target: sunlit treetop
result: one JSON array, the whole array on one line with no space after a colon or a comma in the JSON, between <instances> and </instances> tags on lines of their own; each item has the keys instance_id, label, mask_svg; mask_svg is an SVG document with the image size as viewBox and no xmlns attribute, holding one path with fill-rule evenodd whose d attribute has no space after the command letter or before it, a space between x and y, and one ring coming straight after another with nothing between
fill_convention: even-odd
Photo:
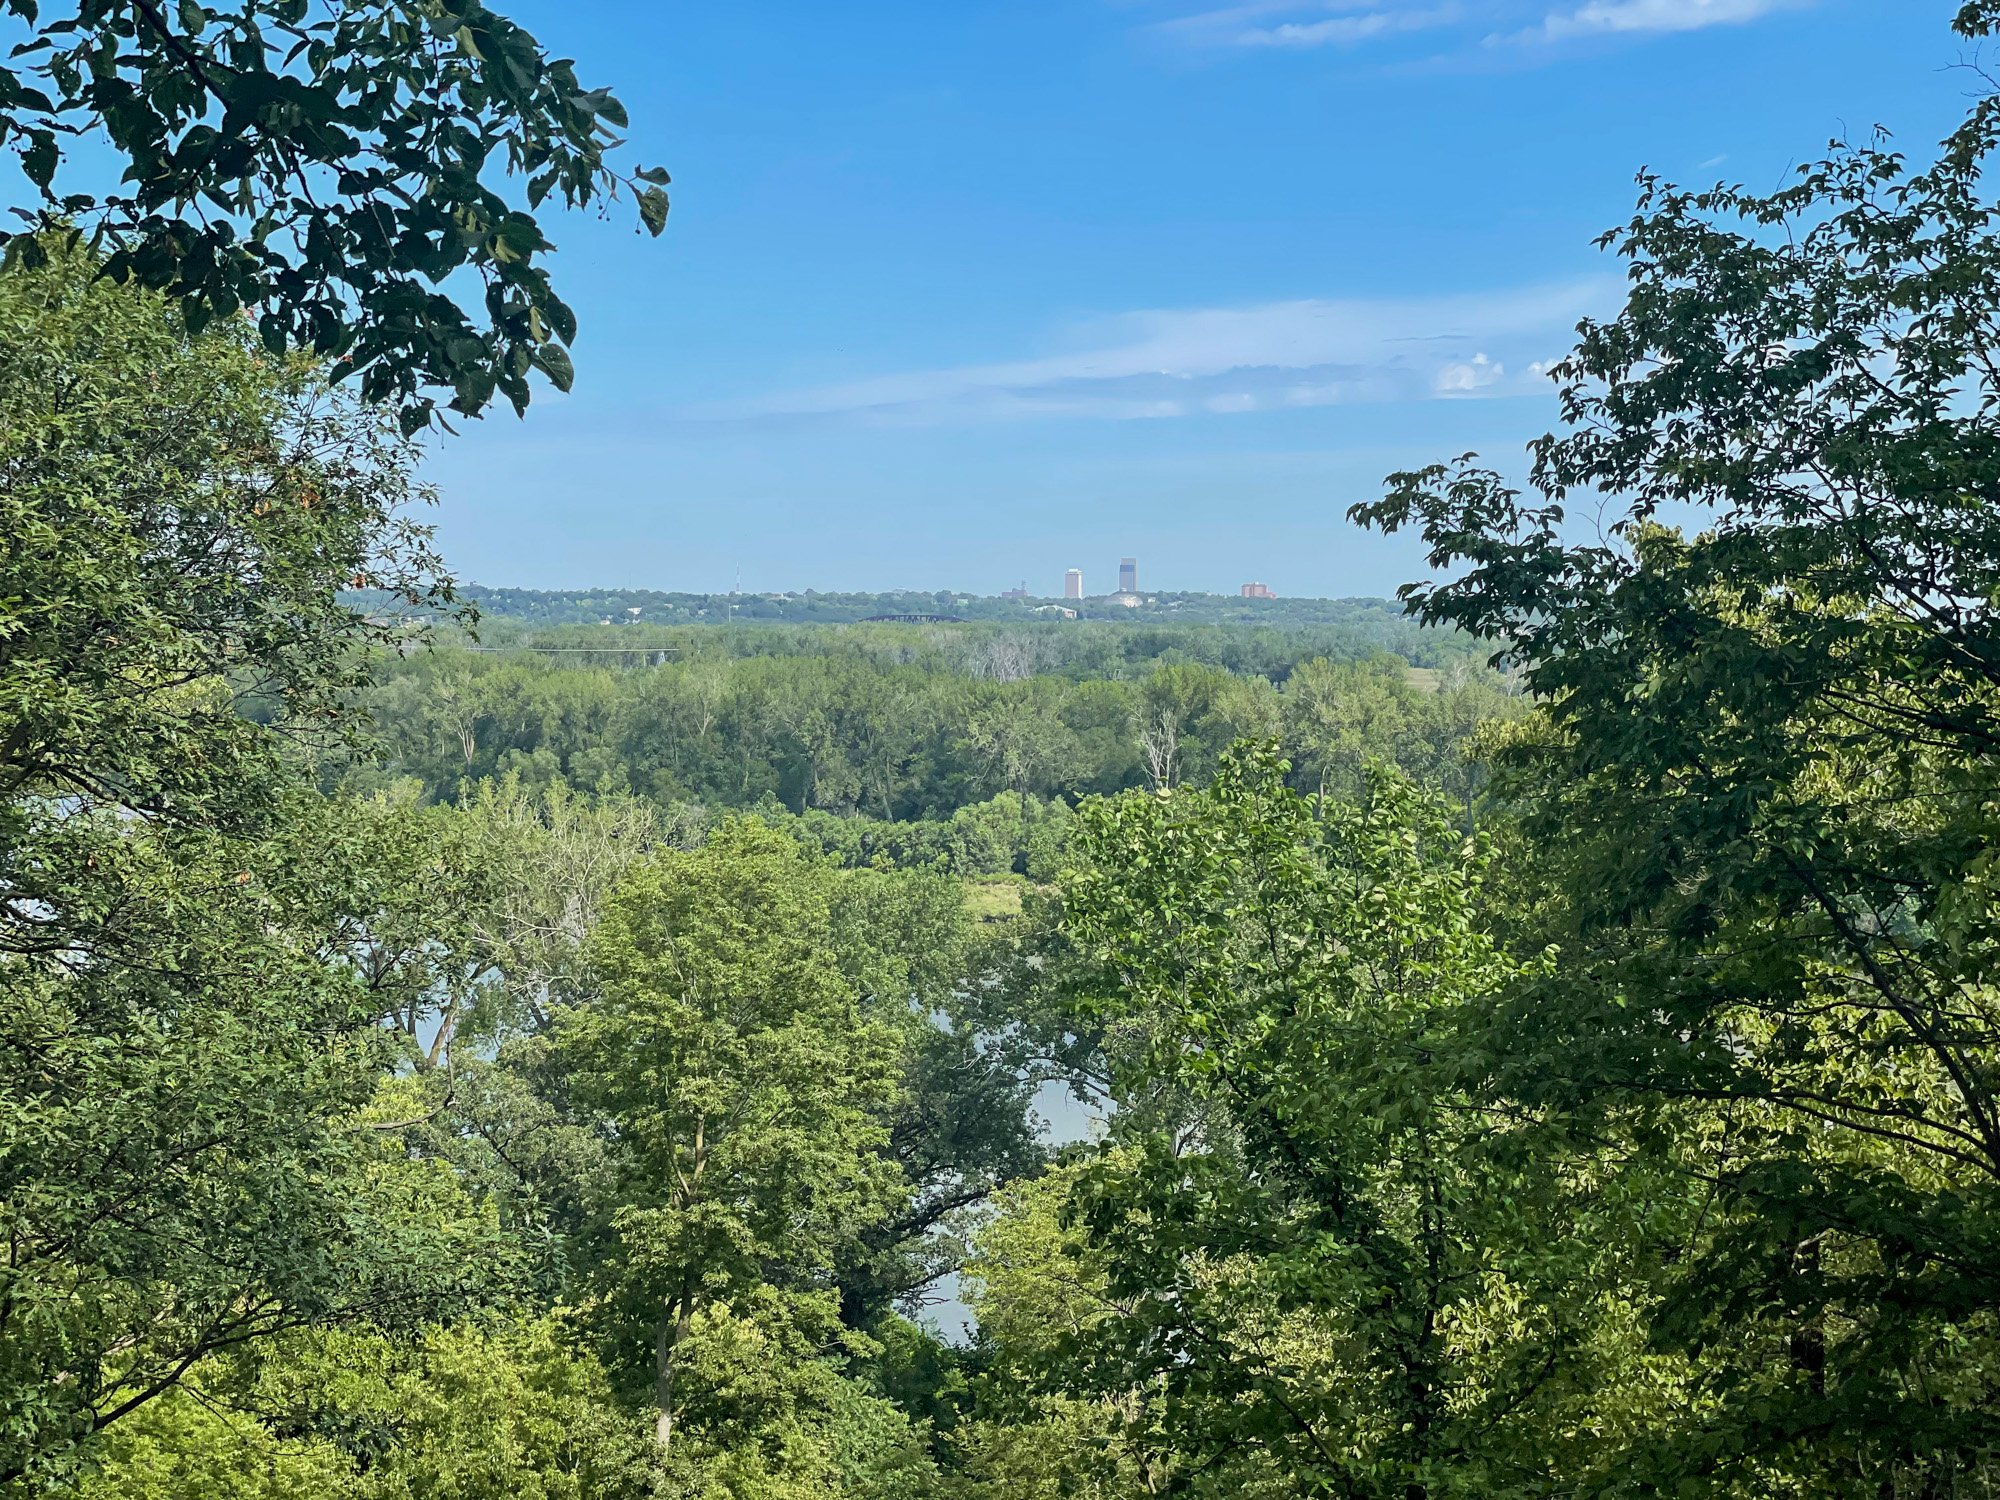
<instances>
[{"instance_id":1,"label":"sunlit treetop","mask_svg":"<svg viewBox=\"0 0 2000 1500\"><path fill-rule=\"evenodd\" d=\"M553 197L573 209L629 196L646 231L658 235L668 214L664 169L612 167L627 114L608 90L585 88L570 61L552 58L529 32L474 0L71 0L0 0L19 42L0 65L0 149L14 156L40 198L15 210L28 229L62 223L100 237L107 275L160 290L177 300L190 327L246 311L269 348L306 347L358 382L365 399L397 403L411 432L433 420L440 402L462 415L479 415L499 393L519 411L529 403L531 370L568 389L576 318L555 292L539 256L552 248L534 214ZM71 179L95 178L100 141L126 163L117 187L81 192ZM31 234L0 232L9 262L34 263L45 251Z\"/></svg>"}]
</instances>

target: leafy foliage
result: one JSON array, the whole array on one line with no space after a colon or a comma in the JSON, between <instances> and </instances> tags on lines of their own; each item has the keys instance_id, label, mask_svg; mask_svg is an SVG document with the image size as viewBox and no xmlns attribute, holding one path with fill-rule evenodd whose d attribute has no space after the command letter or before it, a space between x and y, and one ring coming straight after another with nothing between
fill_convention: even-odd
<instances>
[{"instance_id":1,"label":"leafy foliage","mask_svg":"<svg viewBox=\"0 0 2000 1500\"><path fill-rule=\"evenodd\" d=\"M77 1460L80 1442L170 1389L207 1353L299 1326L356 1319L406 1324L478 1295L507 1256L450 1175L401 1158L361 1122L393 1053L377 1019L407 1000L406 977L360 962L370 917L403 870L304 784L286 742L335 716L369 631L334 595L356 568L381 570L420 596L433 591L424 539L399 513L412 494L405 447L368 415L319 393L306 369L273 362L226 330L196 337L155 298L99 279L86 258L63 251L41 273L0 276L0 509L8 534L0 617L0 1084L0 1212L9 1249L0 1277L0 1477L59 1473Z\"/></svg>"},{"instance_id":2,"label":"leafy foliage","mask_svg":"<svg viewBox=\"0 0 2000 1500\"><path fill-rule=\"evenodd\" d=\"M2000 259L1984 190L2000 105L1986 100L1920 171L1879 142L1838 149L1778 193L1685 192L1649 177L1619 248L1632 292L1557 371L1564 413L1518 486L1471 459L1397 476L1361 521L1422 531L1443 581L1405 590L1420 617L1492 643L1503 678L1470 671L1430 635L1421 666L1375 654L1379 609L1285 630L991 622L947 627L688 626L713 600L632 596L663 618L538 636L504 623L482 653L358 615L398 596L420 621L452 605L415 527L405 442L232 320L119 283L55 236L0 282L0 513L23 542L0 567L0 1483L89 1495L975 1500L1323 1494L1385 1500L1578 1495L1933 1500L2000 1489L1995 952ZM389 91L449 72L422 109L528 110L463 95L511 55L439 30ZM1093 1139L1053 1150L1030 1109L1052 1083L1101 1112ZM962 1347L909 1321L958 1271L979 1327ZM180 130L197 117L139 49L86 87L136 73ZM1611 536L1577 541L1564 510L1578 492L1623 510ZM175 32L229 49L245 22L188 6ZM765 600L771 618L842 617L860 599ZM76 53L142 12L84 6ZM506 597L552 621L613 596ZM376 721L378 759L335 734L358 706ZM311 111L260 120L244 149L271 149ZM300 88L340 70L301 53Z\"/></svg>"},{"instance_id":3,"label":"leafy foliage","mask_svg":"<svg viewBox=\"0 0 2000 1500\"><path fill-rule=\"evenodd\" d=\"M652 1490L658 1465L642 1435L618 1416L602 1369L570 1347L569 1331L549 1319L488 1330L473 1325L428 1329L404 1340L347 1331L289 1339L260 1361L215 1361L203 1367L197 1380L117 1430L99 1472L81 1486L84 1500L171 1500L194 1494L275 1500L401 1500L420 1495L446 1500L634 1500Z\"/></svg>"},{"instance_id":4,"label":"leafy foliage","mask_svg":"<svg viewBox=\"0 0 2000 1500\"><path fill-rule=\"evenodd\" d=\"M440 387L454 410L476 417L497 394L525 409L531 370L568 390L575 320L536 257L551 248L533 212L553 196L575 209L630 190L645 229L658 235L667 217L666 174L656 167L621 175L609 161L628 118L609 90L584 88L569 60L551 58L531 34L477 0L367 0L357 4L288 0L184 1L88 0L53 7L11 0L0 10L29 35L0 70L0 138L41 196L37 227L87 225L108 253L104 275L166 294L193 332L246 311L270 354L305 348L358 380L363 400L401 402L406 432L428 422ZM119 189L93 191L62 179L75 139L100 132L124 167ZM33 234L11 238L6 262L35 267L48 252ZM495 171L525 179L525 208L491 183ZM477 300L444 288L463 275L482 286Z\"/></svg>"},{"instance_id":5,"label":"leafy foliage","mask_svg":"<svg viewBox=\"0 0 2000 1500\"><path fill-rule=\"evenodd\" d=\"M1755 1471L1804 1493L1899 1484L1980 1484L1997 1440L1990 1294L1999 1157L1992 861L2000 637L1996 637L1996 391L2000 258L1985 190L2000 104L1983 100L1923 171L1879 143L1841 148L1778 193L1688 192L1645 178L1639 214L1611 240L1631 263L1632 293L1618 319L1587 326L1559 373L1565 429L1536 441L1525 491L1469 461L1404 475L1359 517L1390 529L1414 525L1453 580L1409 590L1421 613L1504 643L1545 707L1501 754L1537 856L1543 924L1567 954L1558 982L1522 987L1506 1086L1521 1096L1614 1117L1639 1110L1647 1149L1713 1188L1717 1209L1679 1262L1654 1338L1713 1359L1711 1433L1655 1455L1671 1482L1714 1485ZM1569 541L1563 504L1583 491L1622 513L1608 542Z\"/></svg>"},{"instance_id":6,"label":"leafy foliage","mask_svg":"<svg viewBox=\"0 0 2000 1500\"><path fill-rule=\"evenodd\" d=\"M1089 1004L1138 1022L1147 1044L1124 1053L1113 1087L1119 1097L1149 1102L1070 1190L1112 1309L1079 1321L1071 1358L1108 1392L1151 1393L1186 1470L1182 1485L1202 1492L1477 1496L1561 1489L1590 1474L1603 1447L1662 1415L1620 1307L1644 1303L1619 1247L1636 1224L1633 1185L1484 1091L1491 1000L1546 964L1511 960L1479 921L1488 855L1453 828L1448 812L1392 778L1377 778L1362 803L1316 806L1283 785L1281 763L1254 752L1228 764L1208 791L1105 805L1086 814L1077 873L1064 884L1066 924L1083 959L1100 974ZM1646 1213L1673 1212L1639 1194Z\"/></svg>"},{"instance_id":7,"label":"leafy foliage","mask_svg":"<svg viewBox=\"0 0 2000 1500\"><path fill-rule=\"evenodd\" d=\"M861 1224L887 1211L896 1185L880 1120L893 1095L894 1033L863 1015L859 992L832 957L831 872L814 866L794 842L752 825L738 825L691 853L666 856L639 874L614 903L596 941L602 998L562 1017L555 1044L571 1097L611 1133L609 1193L595 1208L588 1242L613 1366L643 1372L653 1389L661 1444L668 1444L688 1396L679 1378L690 1346L728 1336L729 1319L754 1309L793 1329L831 1328L830 1279L837 1255Z\"/></svg>"}]
</instances>

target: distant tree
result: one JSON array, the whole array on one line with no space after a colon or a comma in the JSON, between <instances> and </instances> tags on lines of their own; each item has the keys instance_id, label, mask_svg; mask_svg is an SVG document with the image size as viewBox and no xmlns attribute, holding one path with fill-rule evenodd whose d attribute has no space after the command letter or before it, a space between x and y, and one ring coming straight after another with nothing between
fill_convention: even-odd
<instances>
[{"instance_id":1,"label":"distant tree","mask_svg":"<svg viewBox=\"0 0 2000 1500\"><path fill-rule=\"evenodd\" d=\"M1364 769L1369 759L1395 755L1406 735L1415 697L1399 664L1340 665L1319 658L1297 667L1284 684L1284 736L1303 782L1320 795L1356 795L1364 785Z\"/></svg>"},{"instance_id":2,"label":"distant tree","mask_svg":"<svg viewBox=\"0 0 2000 1500\"><path fill-rule=\"evenodd\" d=\"M1278 704L1268 679L1238 676L1221 667L1168 659L1140 684L1136 714L1140 751L1148 779L1155 787L1170 788L1189 778L1205 780L1213 771L1220 754L1240 738L1266 736L1276 725Z\"/></svg>"}]
</instances>

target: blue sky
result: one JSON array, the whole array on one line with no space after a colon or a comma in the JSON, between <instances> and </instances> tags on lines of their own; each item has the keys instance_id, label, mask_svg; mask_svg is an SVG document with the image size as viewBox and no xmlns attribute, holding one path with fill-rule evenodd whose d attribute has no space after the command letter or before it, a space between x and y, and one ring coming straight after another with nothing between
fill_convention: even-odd
<instances>
[{"instance_id":1,"label":"blue sky","mask_svg":"<svg viewBox=\"0 0 2000 1500\"><path fill-rule=\"evenodd\" d=\"M1252 0L1225 8L1156 0L710 5L518 1L507 8L629 105L633 160L673 171L674 212L661 241L635 236L625 215L557 219L555 273L580 318L575 391L440 440L430 461L445 552L464 579L510 585L747 589L938 587L1055 591L1071 565L1104 590L1120 555L1138 555L1146 587L1228 589L1256 578L1287 594L1385 593L1422 569L1410 543L1358 533L1343 515L1391 470L1476 448L1508 464L1553 415L1537 365L1561 354L1578 315L1615 308L1620 269L1589 242L1629 212L1635 171L1770 187L1834 136L1885 124L1915 153L1949 128L1972 85L1947 25L1957 0Z\"/></svg>"}]
</instances>

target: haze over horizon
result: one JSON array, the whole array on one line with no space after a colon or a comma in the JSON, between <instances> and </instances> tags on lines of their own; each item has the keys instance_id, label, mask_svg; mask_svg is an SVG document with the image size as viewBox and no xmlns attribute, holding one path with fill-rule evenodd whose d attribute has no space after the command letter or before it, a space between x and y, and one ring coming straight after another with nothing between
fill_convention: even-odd
<instances>
[{"instance_id":1,"label":"haze over horizon","mask_svg":"<svg viewBox=\"0 0 2000 1500\"><path fill-rule=\"evenodd\" d=\"M909 581L868 588L849 588L808 583L792 589L756 589L746 583L739 589L733 584L719 588L677 588L638 583L629 584L583 583L564 586L546 586L535 583L492 583L483 578L463 576L456 581L461 589L508 591L562 595L596 592L639 592L716 597L734 594L776 597L806 594L839 595L882 595L887 594L948 595L987 601L1009 597L1015 588L1025 586L1026 598L1059 601L1066 597L1062 577L1055 578L1051 587L1037 587L1043 581L1032 577L1017 579L1004 590L953 586L949 581ZM1269 581L1247 578L1227 587L1202 584L1159 583L1147 577L1143 567L1136 591L1140 595L1208 595L1237 598L1245 585ZM1103 569L1101 583L1086 571L1084 600L1100 602L1118 597L1115 567ZM1385 595L1286 594L1274 589L1269 597L1276 599L1317 600L1389 597Z\"/></svg>"},{"instance_id":2,"label":"haze over horizon","mask_svg":"<svg viewBox=\"0 0 2000 1500\"><path fill-rule=\"evenodd\" d=\"M1635 171L1774 187L1796 163L1800 142L1890 124L1919 152L1957 117L1969 89L1946 31L1954 0L1473 0L1445 7L1386 0L1258 0L1221 9L1161 0L1057 0L933 9L895 2L837 14L789 0L754 10L533 3L521 18L628 103L637 151L675 173L673 223L661 242L634 237L624 216L553 218L560 281L582 321L574 394L540 393L525 423L499 414L438 445L428 471L444 494L440 539L460 576L491 586L728 591L910 588L1054 592L1073 565L1099 591L1121 555L1140 555L1147 588L1229 591L1254 578L1289 596L1387 595L1423 568L1413 543L1358 533L1344 517L1389 471L1478 449L1505 466L1554 413L1543 368L1565 350L1576 318L1616 307L1620 270L1590 240L1630 214Z\"/></svg>"}]
</instances>

